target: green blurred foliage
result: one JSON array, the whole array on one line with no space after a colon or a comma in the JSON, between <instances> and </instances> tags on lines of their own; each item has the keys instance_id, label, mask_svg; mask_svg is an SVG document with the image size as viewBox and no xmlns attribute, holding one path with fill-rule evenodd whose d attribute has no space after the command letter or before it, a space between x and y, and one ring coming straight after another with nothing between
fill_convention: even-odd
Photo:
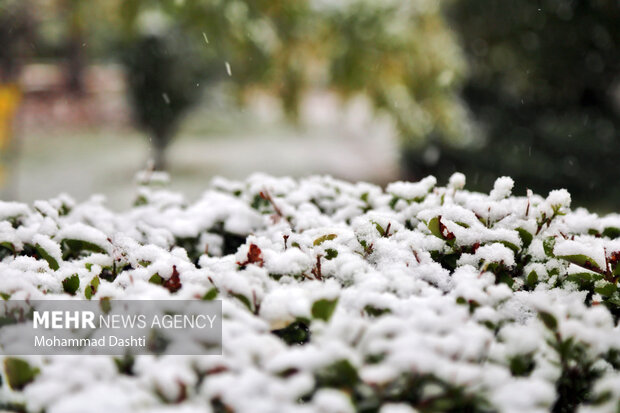
<instances>
[{"instance_id":1,"label":"green blurred foliage","mask_svg":"<svg viewBox=\"0 0 620 413\"><path fill-rule=\"evenodd\" d=\"M620 156L620 5L617 1L595 0L490 0L486 1L458 0L450 10L453 23L460 33L470 64L471 74L464 87L464 98L486 132L487 138L482 144L464 149L438 143L429 150L435 152L425 164L418 153L409 153L407 157L417 173L432 173L446 179L456 168L478 179L470 186L487 190L498 175L511 175L520 186L517 190L522 193L526 187L542 192L561 187L567 188L579 204L605 208L615 208L620 197L620 187L615 184L618 177L617 160Z\"/></svg>"},{"instance_id":2,"label":"green blurred foliage","mask_svg":"<svg viewBox=\"0 0 620 413\"><path fill-rule=\"evenodd\" d=\"M465 62L452 32L445 26L438 0L384 1L355 0L346 2L265 0L204 0L166 1L128 0L121 3L124 34L131 37L139 30L141 16L154 10L165 13L175 24L185 28L192 41L204 42L204 50L221 72L225 73L224 61L232 68L231 82L235 88L239 101L243 102L245 94L255 88L266 89L281 98L285 110L294 120L303 93L313 88L327 88L348 97L362 92L369 97L376 108L392 115L406 145L419 145L432 133L456 141L471 131L466 112L456 94L459 82L464 78Z\"/></svg>"},{"instance_id":3,"label":"green blurred foliage","mask_svg":"<svg viewBox=\"0 0 620 413\"><path fill-rule=\"evenodd\" d=\"M123 56L132 51L163 24L188 44L201 44L200 58L212 69L206 69L205 80L228 80L239 102L243 103L249 93L259 89L268 91L281 99L285 111L294 120L302 97L307 90L323 88L338 92L345 98L365 93L380 112L387 112L393 119L406 146L421 146L430 134L455 142L472 132L466 111L457 95L459 84L465 75L465 62L453 34L446 26L438 0L385 1L357 0L334 2L322 0L105 0L82 2L71 0L41 0L41 30L44 40L39 51L42 55L60 53L72 29L79 29L88 53L92 57L116 56L120 48ZM226 63L231 68L232 76L227 76Z\"/></svg>"}]
</instances>

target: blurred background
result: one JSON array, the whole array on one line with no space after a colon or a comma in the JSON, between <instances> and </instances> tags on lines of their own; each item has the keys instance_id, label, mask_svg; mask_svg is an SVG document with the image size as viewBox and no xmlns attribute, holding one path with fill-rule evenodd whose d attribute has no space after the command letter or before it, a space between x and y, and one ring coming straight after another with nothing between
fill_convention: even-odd
<instances>
[{"instance_id":1,"label":"blurred background","mask_svg":"<svg viewBox=\"0 0 620 413\"><path fill-rule=\"evenodd\" d=\"M329 174L349 180L364 180L382 184L399 179L417 179L433 173L443 184L455 170L468 174L468 188L488 191L496 177L510 174L517 183L516 193L523 194L527 187L544 194L561 186L572 192L574 204L602 211L618 210L620 199L620 5L617 0L27 0L0 0L0 199L30 202L65 192L80 200L101 192L115 209L131 206L136 172L147 167L169 171L173 187L195 198L214 174L240 179L257 170L277 175Z\"/></svg>"}]
</instances>

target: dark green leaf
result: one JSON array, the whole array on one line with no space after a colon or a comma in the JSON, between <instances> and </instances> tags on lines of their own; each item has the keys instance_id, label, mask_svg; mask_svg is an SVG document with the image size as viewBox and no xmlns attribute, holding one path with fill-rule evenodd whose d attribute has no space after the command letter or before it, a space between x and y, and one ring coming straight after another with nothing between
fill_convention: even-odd
<instances>
[{"instance_id":1,"label":"dark green leaf","mask_svg":"<svg viewBox=\"0 0 620 413\"><path fill-rule=\"evenodd\" d=\"M595 288L594 291L604 297L609 297L613 295L617 290L617 286L615 284L607 282L605 282L601 285Z\"/></svg>"},{"instance_id":2,"label":"dark green leaf","mask_svg":"<svg viewBox=\"0 0 620 413\"><path fill-rule=\"evenodd\" d=\"M602 234L604 236L613 239L620 237L620 228L612 227L609 227L605 228Z\"/></svg>"},{"instance_id":3,"label":"dark green leaf","mask_svg":"<svg viewBox=\"0 0 620 413\"><path fill-rule=\"evenodd\" d=\"M326 254L325 258L328 260L330 260L337 257L338 255L338 251L334 249L330 248L329 248L325 250Z\"/></svg>"},{"instance_id":4,"label":"dark green leaf","mask_svg":"<svg viewBox=\"0 0 620 413\"><path fill-rule=\"evenodd\" d=\"M534 370L535 364L533 357L530 353L525 355L518 355L510 359L510 369L513 376L528 376Z\"/></svg>"},{"instance_id":5,"label":"dark green leaf","mask_svg":"<svg viewBox=\"0 0 620 413\"><path fill-rule=\"evenodd\" d=\"M384 314L387 314L391 312L389 309L381 308L370 305L366 305L363 310L369 315L373 317L378 317Z\"/></svg>"},{"instance_id":6,"label":"dark green leaf","mask_svg":"<svg viewBox=\"0 0 620 413\"><path fill-rule=\"evenodd\" d=\"M51 256L44 248L39 245L41 244L37 244L36 243L35 248L40 257L48 262L49 267L53 270L57 270L59 269L59 265L56 259Z\"/></svg>"},{"instance_id":7,"label":"dark green leaf","mask_svg":"<svg viewBox=\"0 0 620 413\"><path fill-rule=\"evenodd\" d=\"M316 372L316 383L317 387L324 387L346 389L351 389L361 380L356 369L348 360L343 359L323 368Z\"/></svg>"},{"instance_id":8,"label":"dark green leaf","mask_svg":"<svg viewBox=\"0 0 620 413\"><path fill-rule=\"evenodd\" d=\"M106 254L107 252L104 248L93 243L87 241L72 239L63 239L61 242L61 248L64 260L72 258L77 258L85 252L89 252Z\"/></svg>"},{"instance_id":9,"label":"dark green leaf","mask_svg":"<svg viewBox=\"0 0 620 413\"><path fill-rule=\"evenodd\" d=\"M518 228L515 230L517 230L522 241L524 249L529 247L530 244L533 239L533 235L528 231L522 228Z\"/></svg>"},{"instance_id":10,"label":"dark green leaf","mask_svg":"<svg viewBox=\"0 0 620 413\"><path fill-rule=\"evenodd\" d=\"M289 345L295 344L300 345L307 343L310 339L311 334L308 325L309 324L307 320L297 320L284 328L271 331L274 334L279 337L285 342Z\"/></svg>"},{"instance_id":11,"label":"dark green leaf","mask_svg":"<svg viewBox=\"0 0 620 413\"><path fill-rule=\"evenodd\" d=\"M4 241L0 242L0 247L4 248L8 250L13 254L15 253L15 247L13 243L7 241Z\"/></svg>"},{"instance_id":12,"label":"dark green leaf","mask_svg":"<svg viewBox=\"0 0 620 413\"><path fill-rule=\"evenodd\" d=\"M513 251L513 252L518 253L520 250L520 248L516 245L507 241L503 240L496 241L502 244Z\"/></svg>"},{"instance_id":13,"label":"dark green leaf","mask_svg":"<svg viewBox=\"0 0 620 413\"><path fill-rule=\"evenodd\" d=\"M75 295L75 294L79 287L80 283L80 282L79 278L77 274L75 274L71 276L66 278L62 281L63 288L65 292L71 295Z\"/></svg>"},{"instance_id":14,"label":"dark green leaf","mask_svg":"<svg viewBox=\"0 0 620 413\"><path fill-rule=\"evenodd\" d=\"M10 357L4 359L4 368L7 381L10 387L15 390L21 390L28 384L33 381L35 377L39 372L39 368L32 368L24 359Z\"/></svg>"},{"instance_id":15,"label":"dark green leaf","mask_svg":"<svg viewBox=\"0 0 620 413\"><path fill-rule=\"evenodd\" d=\"M548 329L555 331L557 330L558 324L557 319L551 314L550 313L541 311L538 315L541 320L545 325Z\"/></svg>"},{"instance_id":16,"label":"dark green leaf","mask_svg":"<svg viewBox=\"0 0 620 413\"><path fill-rule=\"evenodd\" d=\"M535 271L531 271L528 275L527 277L526 284L530 287L534 287L538 282L538 275Z\"/></svg>"}]
</instances>

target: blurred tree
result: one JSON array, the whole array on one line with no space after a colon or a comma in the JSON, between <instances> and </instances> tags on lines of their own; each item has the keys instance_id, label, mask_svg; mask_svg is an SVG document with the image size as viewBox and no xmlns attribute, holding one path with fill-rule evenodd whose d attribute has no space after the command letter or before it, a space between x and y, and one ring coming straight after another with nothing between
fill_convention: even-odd
<instances>
[{"instance_id":1,"label":"blurred tree","mask_svg":"<svg viewBox=\"0 0 620 413\"><path fill-rule=\"evenodd\" d=\"M497 175L509 175L514 177L522 192L526 186L540 193L559 187L566 187L579 202L616 207L620 196L620 186L614 184L619 177L617 163L620 153L620 2L604 0L492 0L481 2L473 0L458 0L451 10L452 20L460 32L471 64L471 75L464 89L464 97L487 133L487 139L482 144L465 149L444 144L438 145L436 162L426 165L421 172L430 172L446 178L456 168L478 178L478 186L488 189Z\"/></svg>"},{"instance_id":2,"label":"blurred tree","mask_svg":"<svg viewBox=\"0 0 620 413\"><path fill-rule=\"evenodd\" d=\"M165 151L177 128L182 115L200 98L199 84L205 76L206 71L201 57L181 33L166 28L163 32L144 34L136 38L125 48L123 61L127 70L128 90L137 121L148 132L154 151L154 168L160 170L166 168Z\"/></svg>"},{"instance_id":3,"label":"blurred tree","mask_svg":"<svg viewBox=\"0 0 620 413\"><path fill-rule=\"evenodd\" d=\"M173 93L171 73L191 70L193 57L181 51L183 46L201 44L202 59L211 69L208 75L212 79L226 78L235 89L239 102L243 103L247 92L259 88L272 92L281 99L285 110L294 120L303 94L312 89L323 88L338 92L345 98L365 93L379 112L388 112L401 133L404 148L420 148L428 138L460 142L474 136L467 113L457 95L459 83L464 76L465 64L458 45L443 19L438 0L389 1L355 0L344 2L298 0L232 0L223 2L215 0L127 0L120 3L124 39L128 46L125 60L129 74L132 99L138 119L150 132L161 152L172 135L176 121L165 131L167 123L188 108L196 96L191 88L181 87ZM160 24L153 20L144 25L144 16L155 12L162 13L175 28L182 28L180 49L163 46L162 40L144 40L139 29L151 29ZM179 106L175 109L171 106L154 109L165 101L172 103L177 99ZM163 49L166 53L145 51L146 41L151 43L146 49ZM187 80L198 83L198 77L186 76ZM175 64L176 57L184 60ZM165 92L169 99L160 98Z\"/></svg>"},{"instance_id":4,"label":"blurred tree","mask_svg":"<svg viewBox=\"0 0 620 413\"><path fill-rule=\"evenodd\" d=\"M401 134L403 149L417 152L431 140L437 139L461 146L475 138L475 133L465 108L458 97L459 87L466 73L465 60L458 43L444 20L439 1L383 1L359 0L347 2L324 2L329 25L328 34L323 41L327 44L329 64L330 86L348 95L363 92L367 94L378 109L388 112L394 120Z\"/></svg>"}]
</instances>

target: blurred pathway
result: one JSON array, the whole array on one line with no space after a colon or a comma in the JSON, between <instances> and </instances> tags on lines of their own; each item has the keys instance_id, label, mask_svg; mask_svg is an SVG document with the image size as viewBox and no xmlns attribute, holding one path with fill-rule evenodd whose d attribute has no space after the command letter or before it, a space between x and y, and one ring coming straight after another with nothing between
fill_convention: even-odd
<instances>
[{"instance_id":1,"label":"blurred pathway","mask_svg":"<svg viewBox=\"0 0 620 413\"><path fill-rule=\"evenodd\" d=\"M279 176L283 175L300 176L312 174L328 174L348 180L364 180L383 184L397 177L397 147L390 134L378 128L366 130L363 137L339 127L318 127L311 131L288 128L248 132L245 124L246 133L208 136L184 133L170 146L169 163L173 189L182 191L190 198L198 197L212 176L219 175L240 180L254 172L260 171ZM107 197L109 205L116 209L129 207L134 197L133 175L147 164L149 149L146 138L134 132L97 131L93 132L54 134L32 133L22 137L14 190L17 200L29 202L54 196L61 192L66 192L78 200L85 200L90 194L101 193Z\"/></svg>"}]
</instances>

